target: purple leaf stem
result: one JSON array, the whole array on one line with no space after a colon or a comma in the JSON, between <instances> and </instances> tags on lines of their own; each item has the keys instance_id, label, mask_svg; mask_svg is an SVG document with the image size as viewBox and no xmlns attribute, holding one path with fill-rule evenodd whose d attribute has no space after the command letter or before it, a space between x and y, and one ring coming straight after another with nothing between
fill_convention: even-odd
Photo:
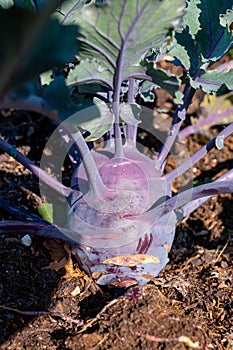
<instances>
[{"instance_id":1,"label":"purple leaf stem","mask_svg":"<svg viewBox=\"0 0 233 350\"><path fill-rule=\"evenodd\" d=\"M220 132L217 136L212 139L205 145L192 156L174 170L164 176L166 180L166 181L171 182L176 178L181 175L187 170L192 167L195 163L205 156L214 146L215 148L215 142L218 137L222 138L223 140L230 135L233 131L233 123L229 125Z\"/></svg>"},{"instance_id":2,"label":"purple leaf stem","mask_svg":"<svg viewBox=\"0 0 233 350\"><path fill-rule=\"evenodd\" d=\"M0 139L0 149L7 153L29 170L42 181L50 187L50 188L67 197L72 194L74 190L70 188L65 186L54 178L53 178L44 171L38 167L38 166L16 149L16 147L11 145L6 141L1 138ZM82 194L80 193L76 193L81 196Z\"/></svg>"},{"instance_id":3,"label":"purple leaf stem","mask_svg":"<svg viewBox=\"0 0 233 350\"><path fill-rule=\"evenodd\" d=\"M184 207L179 208L176 212L178 220L179 221L180 221L184 218L190 214L199 207L207 201L211 196L207 196L207 197L200 198L193 201L191 201L183 206ZM216 182L228 180L233 180L233 168L226 173L217 179L214 183Z\"/></svg>"},{"instance_id":4,"label":"purple leaf stem","mask_svg":"<svg viewBox=\"0 0 233 350\"><path fill-rule=\"evenodd\" d=\"M181 126L183 122L178 116L179 112L184 110L186 112L188 107L191 103L196 90L194 88L190 87L190 84L186 84L184 91L184 101L182 105L178 105L175 112L173 119L172 124L168 133L167 138L163 147L157 159L158 165L161 169L163 168L168 155L178 135Z\"/></svg>"},{"instance_id":5,"label":"purple leaf stem","mask_svg":"<svg viewBox=\"0 0 233 350\"><path fill-rule=\"evenodd\" d=\"M168 213L173 211L178 208L183 206L188 203L192 201L218 194L227 193L233 193L233 183L232 179L221 181L216 181L212 183L201 185L182 192L175 196L169 199L162 204L152 209L145 213L139 215L125 216L124 219L132 220L141 223L145 223L149 225L155 225L160 218Z\"/></svg>"},{"instance_id":6,"label":"purple leaf stem","mask_svg":"<svg viewBox=\"0 0 233 350\"><path fill-rule=\"evenodd\" d=\"M82 37L81 39L81 37L78 39L87 45L87 47L89 47L100 54L101 56L105 57L108 62L109 63L111 67L116 68L115 60L111 58L111 56L109 55L102 49L97 45L94 44L86 39L87 38Z\"/></svg>"},{"instance_id":7,"label":"purple leaf stem","mask_svg":"<svg viewBox=\"0 0 233 350\"><path fill-rule=\"evenodd\" d=\"M119 122L120 122L119 113L120 91L123 80L123 70L125 63L124 61L127 48L128 40L138 21L138 20L145 10L150 0L148 0L140 10L135 17L128 30L123 39L122 37L122 42L119 54L117 61L117 69L115 69L114 82L113 105L115 117L115 153L114 158L124 158L124 152L123 150L121 134ZM122 17L121 18L120 28L121 27Z\"/></svg>"},{"instance_id":8,"label":"purple leaf stem","mask_svg":"<svg viewBox=\"0 0 233 350\"><path fill-rule=\"evenodd\" d=\"M228 70L233 69L233 61L232 59L228 61L223 63L213 69L218 72L226 71L230 71Z\"/></svg>"},{"instance_id":9,"label":"purple leaf stem","mask_svg":"<svg viewBox=\"0 0 233 350\"><path fill-rule=\"evenodd\" d=\"M8 200L1 198L0 199L0 208L8 213L17 219L23 221L27 221L41 223L48 224L48 222L37 215L29 212L21 207L12 203Z\"/></svg>"},{"instance_id":10,"label":"purple leaf stem","mask_svg":"<svg viewBox=\"0 0 233 350\"><path fill-rule=\"evenodd\" d=\"M101 40L101 45L107 49L111 54L115 56L115 52L112 50L112 46L115 49L120 50L120 46L115 42L114 41L111 37L103 32L104 31L99 30L98 25L95 24L97 24L99 20L99 15L101 14L97 14L96 19L96 23L88 21L88 25L93 28L96 33L101 37L99 38L104 40ZM108 43L104 45L104 42L106 42Z\"/></svg>"},{"instance_id":11,"label":"purple leaf stem","mask_svg":"<svg viewBox=\"0 0 233 350\"><path fill-rule=\"evenodd\" d=\"M89 241L88 246L93 246L93 240L93 236L87 235L62 227L58 226L54 224L46 223L47 224L33 222L13 221L0 221L0 235L9 234L28 234L62 240L72 244L72 245L83 244L83 241L86 246ZM96 239L100 241L106 241L106 235L103 233L99 233L98 237L94 237ZM111 240L111 236L107 238Z\"/></svg>"},{"instance_id":12,"label":"purple leaf stem","mask_svg":"<svg viewBox=\"0 0 233 350\"><path fill-rule=\"evenodd\" d=\"M59 126L58 131L59 129L59 135L60 133L61 137L65 143L65 144L67 151L69 157L73 167L75 169L78 167L81 161L81 159L79 151L77 145L75 144L65 128Z\"/></svg>"},{"instance_id":13,"label":"purple leaf stem","mask_svg":"<svg viewBox=\"0 0 233 350\"><path fill-rule=\"evenodd\" d=\"M233 114L233 110L231 109L227 109L229 110L226 110L221 113L215 113L211 114L206 118L201 119L192 125L188 126L180 131L178 137L179 135L179 140L183 140L186 137L192 134L195 134L200 128L204 126L208 126L211 124L218 123L218 122L221 118L225 118L229 117Z\"/></svg>"},{"instance_id":14,"label":"purple leaf stem","mask_svg":"<svg viewBox=\"0 0 233 350\"><path fill-rule=\"evenodd\" d=\"M51 224L45 224L32 222L12 221L1 221L0 224L0 233L1 235L6 234L27 234L36 235L44 237L49 237L55 239L57 239L71 243L75 243L70 237L69 239L70 233L74 236L73 230L71 233L69 230L63 228L61 229L55 225ZM65 234L67 231L68 235ZM74 234L78 235L77 233Z\"/></svg>"}]
</instances>

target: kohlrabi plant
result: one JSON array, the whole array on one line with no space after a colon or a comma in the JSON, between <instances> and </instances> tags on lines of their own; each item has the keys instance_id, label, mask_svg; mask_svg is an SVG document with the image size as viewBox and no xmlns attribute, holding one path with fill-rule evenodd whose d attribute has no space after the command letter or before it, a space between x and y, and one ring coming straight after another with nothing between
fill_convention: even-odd
<instances>
[{"instance_id":1,"label":"kohlrabi plant","mask_svg":"<svg viewBox=\"0 0 233 350\"><path fill-rule=\"evenodd\" d=\"M224 145L224 139L233 132L233 124L228 124L224 129L197 152L182 162L170 173L164 173L168 156L176 142L184 137L185 129L180 130L196 90L200 89L207 94L220 93L224 89L230 94L233 87L233 71L227 67L212 69L212 65L231 49L232 43L231 27L233 15L229 0L158 0L32 1L1 1L0 24L7 35L0 41L1 56L0 109L20 109L36 111L52 119L59 126L48 142L60 137L67 148L56 166L60 173L67 154L74 169L69 188L46 173L46 157L42 156L41 167L36 165L5 140L0 139L0 148L12 156L40 179L41 193L46 196L48 187L65 197L67 223L62 228L56 221L52 223L2 200L0 205L7 207L12 214L20 217L22 221L5 221L0 224L0 233L12 232L36 234L68 241L82 268L91 276L96 277L98 284L125 287L138 283L143 284L158 274L168 261L168 255L173 242L177 223L207 200L211 195L233 192L233 171L231 170L214 182L187 189L172 196L172 182L187 171L213 148L217 147L220 153ZM150 159L137 148L137 131L145 109L142 105L154 99L153 90L160 87L164 89L172 96L176 105L172 122L164 139L155 133L163 144ZM158 61L169 56L173 64L183 68L183 77L177 77L169 72L158 68ZM101 138L103 140L100 148L93 147L93 142ZM216 121L215 114L205 120L207 125ZM151 108L146 113L154 113ZM53 206L57 201L54 196Z\"/></svg>"}]
</instances>

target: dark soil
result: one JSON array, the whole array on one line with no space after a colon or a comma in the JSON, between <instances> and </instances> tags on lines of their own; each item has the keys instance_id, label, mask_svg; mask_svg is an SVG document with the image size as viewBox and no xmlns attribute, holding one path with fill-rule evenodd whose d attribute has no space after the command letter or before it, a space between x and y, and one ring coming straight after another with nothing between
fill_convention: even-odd
<instances>
[{"instance_id":1,"label":"dark soil","mask_svg":"<svg viewBox=\"0 0 233 350\"><path fill-rule=\"evenodd\" d=\"M204 349L233 350L232 307L233 295L232 272L233 195L215 196L182 222L177 229L176 238L170 254L170 262L158 277L143 287L135 287L124 291L106 287L100 289L90 278L78 272L74 258L72 266L55 271L50 252L45 246L43 238L32 237L32 244L28 247L22 244L21 235L1 235L0 266L0 349L45 349L50 350L97 349L158 349L163 350ZM54 127L47 119L26 113L10 113L0 117L1 134L31 159L39 163L41 154L46 142ZM38 213L38 206L41 202L37 180L12 158L5 154L0 154L0 197L10 200L34 213ZM227 139L223 151L214 150L195 166L194 178L202 183L208 179L214 179L232 167L233 160L233 135ZM195 135L188 138L186 145L191 153L202 146L203 138ZM1 220L14 220L15 218L1 210ZM167 167L167 171L174 167L171 158ZM217 127L212 129L212 134L217 133ZM47 247L53 243L47 241ZM150 139L146 137L149 146Z\"/></svg>"}]
</instances>

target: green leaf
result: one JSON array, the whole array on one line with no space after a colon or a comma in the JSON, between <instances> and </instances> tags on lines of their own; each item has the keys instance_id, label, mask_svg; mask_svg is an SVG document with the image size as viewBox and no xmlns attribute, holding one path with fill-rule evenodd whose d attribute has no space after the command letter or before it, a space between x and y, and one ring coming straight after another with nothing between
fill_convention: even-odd
<instances>
[{"instance_id":1,"label":"green leaf","mask_svg":"<svg viewBox=\"0 0 233 350\"><path fill-rule=\"evenodd\" d=\"M201 11L198 7L197 5L201 3L201 0L187 0L187 4L185 18L185 22L186 24L189 28L189 32L192 38L194 39L196 35L200 28L199 16Z\"/></svg>"},{"instance_id":2,"label":"green leaf","mask_svg":"<svg viewBox=\"0 0 233 350\"><path fill-rule=\"evenodd\" d=\"M150 77L153 84L153 87L150 82L146 82L142 84L142 87L145 93L145 86L149 86L151 90L152 87L155 88L160 87L164 89L170 94L174 97L176 93L179 88L181 82L179 78L176 76L167 71L165 71L161 69L157 69L155 68L153 63L151 62L146 64L145 63L146 70L146 74Z\"/></svg>"},{"instance_id":3,"label":"green leaf","mask_svg":"<svg viewBox=\"0 0 233 350\"><path fill-rule=\"evenodd\" d=\"M36 7L34 1L32 0L14 0L14 4L17 6L27 9L34 11L36 11Z\"/></svg>"},{"instance_id":4,"label":"green leaf","mask_svg":"<svg viewBox=\"0 0 233 350\"><path fill-rule=\"evenodd\" d=\"M85 95L79 95L74 97L76 98L71 98L71 90L66 86L65 81L63 76L56 77L49 85L43 86L43 96L45 104L47 110L57 110L59 119L63 122L65 120L72 124L79 125L84 122L88 121L100 116L99 108L92 99L85 99Z\"/></svg>"},{"instance_id":5,"label":"green leaf","mask_svg":"<svg viewBox=\"0 0 233 350\"><path fill-rule=\"evenodd\" d=\"M227 27L227 28L230 33L230 27L233 22L233 9L228 9L230 10L227 10L225 14L220 14L220 23L223 27Z\"/></svg>"},{"instance_id":6,"label":"green leaf","mask_svg":"<svg viewBox=\"0 0 233 350\"><path fill-rule=\"evenodd\" d=\"M67 225L66 224L66 219L65 221L67 210L67 206L65 205L62 206L57 204L58 203L52 204L54 203L43 203L38 207L38 211L42 218L47 221L51 223L56 223L56 225L61 226Z\"/></svg>"},{"instance_id":7,"label":"green leaf","mask_svg":"<svg viewBox=\"0 0 233 350\"><path fill-rule=\"evenodd\" d=\"M36 81L31 81L31 82L23 84L16 90L12 93L12 97L16 99L26 99L36 95L38 96L39 91L38 88L38 82Z\"/></svg>"},{"instance_id":8,"label":"green leaf","mask_svg":"<svg viewBox=\"0 0 233 350\"><path fill-rule=\"evenodd\" d=\"M3 95L19 86L21 84L30 80L42 72L55 67L61 67L66 63L75 59L75 55L78 51L77 42L76 38L78 33L76 26L61 26L58 21L49 19L51 13L62 0L56 0L48 4L43 11L37 13L19 8L13 7L7 10L0 10L0 31L7 34L0 37L0 74L1 78L0 85L0 95Z\"/></svg>"},{"instance_id":9,"label":"green leaf","mask_svg":"<svg viewBox=\"0 0 233 350\"><path fill-rule=\"evenodd\" d=\"M81 60L88 58L97 60L108 71L108 75L115 84L115 91L117 86L121 85L123 81L133 77L143 77L143 73L138 75L139 62L150 48L160 48L167 40L171 29L177 26L178 20L183 15L184 0L137 0L119 0L117 1L109 1L103 6L95 6L98 4L92 4L83 8L77 15L75 11L71 13L63 19L63 23L73 23L75 16L77 22L81 27L83 36L80 37L81 47L80 56ZM96 68L93 64L93 73L89 68L86 72L86 77L82 79L88 81L92 80L96 72Z\"/></svg>"},{"instance_id":10,"label":"green leaf","mask_svg":"<svg viewBox=\"0 0 233 350\"><path fill-rule=\"evenodd\" d=\"M168 47L169 53L172 56L176 57L181 63L186 70L188 70L190 75L193 76L195 75L199 68L199 62L198 55L195 55L195 43L191 36L187 27L180 33L176 33L176 34L171 43Z\"/></svg>"},{"instance_id":11,"label":"green leaf","mask_svg":"<svg viewBox=\"0 0 233 350\"><path fill-rule=\"evenodd\" d=\"M51 2L51 0L13 0L13 3L17 6L26 9L34 11L40 11L44 9L45 9L45 7L49 6ZM60 3L56 3L58 4L54 7L54 11L55 10L57 6L62 2L60 0ZM64 0L62 1L63 3L64 1ZM79 0L81 1L83 0Z\"/></svg>"},{"instance_id":12,"label":"green leaf","mask_svg":"<svg viewBox=\"0 0 233 350\"><path fill-rule=\"evenodd\" d=\"M113 73L105 63L96 59L91 60L89 59L85 59L80 62L75 68L70 71L66 83L68 86L83 85L91 85L97 82L108 89L113 90L112 79Z\"/></svg>"},{"instance_id":13,"label":"green leaf","mask_svg":"<svg viewBox=\"0 0 233 350\"><path fill-rule=\"evenodd\" d=\"M74 23L78 20L78 13L82 8L84 6L90 2L90 0L66 0L59 6L55 14L55 16L59 19L61 23L69 22L69 24Z\"/></svg>"},{"instance_id":14,"label":"green leaf","mask_svg":"<svg viewBox=\"0 0 233 350\"><path fill-rule=\"evenodd\" d=\"M96 140L102 136L108 131L112 128L114 121L114 116L111 110L110 106L109 106L104 102L97 98L94 98L93 102L95 103L95 108L91 108L88 112L92 114L92 120L87 122L81 123L79 123L79 126L90 133L90 137L89 135L85 140L86 141L92 141Z\"/></svg>"},{"instance_id":15,"label":"green leaf","mask_svg":"<svg viewBox=\"0 0 233 350\"><path fill-rule=\"evenodd\" d=\"M70 91L69 89L66 85L63 76L59 76L54 79L49 85L44 85L43 88L43 97L45 101L47 111L48 110L57 110L59 119L63 121L64 120L74 113L75 113L76 109L74 104L72 102L70 95Z\"/></svg>"},{"instance_id":16,"label":"green leaf","mask_svg":"<svg viewBox=\"0 0 233 350\"><path fill-rule=\"evenodd\" d=\"M130 125L136 125L140 123L141 122L140 117L141 109L139 105L135 104L127 104L125 103L120 105L120 116L123 121Z\"/></svg>"},{"instance_id":17,"label":"green leaf","mask_svg":"<svg viewBox=\"0 0 233 350\"><path fill-rule=\"evenodd\" d=\"M230 91L231 90L233 89L233 69L231 69L231 70L227 72L223 71L222 72L218 72L214 70L210 70L203 73L199 79L195 81L191 79L190 83L195 89L200 88L205 92L209 94L210 94L217 91L224 83Z\"/></svg>"},{"instance_id":18,"label":"green leaf","mask_svg":"<svg viewBox=\"0 0 233 350\"><path fill-rule=\"evenodd\" d=\"M54 79L49 85L44 85L43 88L43 97L45 101L47 111L48 110L57 110L59 119L62 121L72 115L76 112L81 109L81 106L72 102L70 94L70 89L66 86L65 81L63 76L59 76ZM83 121L85 120L81 120L81 122Z\"/></svg>"},{"instance_id":19,"label":"green leaf","mask_svg":"<svg viewBox=\"0 0 233 350\"><path fill-rule=\"evenodd\" d=\"M144 90L141 90L139 94L140 94L140 96L144 101L145 102L153 102L155 97L154 93L152 91L151 84L150 86L147 90L146 88L144 92Z\"/></svg>"},{"instance_id":20,"label":"green leaf","mask_svg":"<svg viewBox=\"0 0 233 350\"><path fill-rule=\"evenodd\" d=\"M38 207L38 211L42 218L47 221L51 223L53 223L53 204L51 203L43 203Z\"/></svg>"},{"instance_id":21,"label":"green leaf","mask_svg":"<svg viewBox=\"0 0 233 350\"><path fill-rule=\"evenodd\" d=\"M14 0L1 0L0 3L0 8L2 7L3 9L7 9L14 5Z\"/></svg>"},{"instance_id":22,"label":"green leaf","mask_svg":"<svg viewBox=\"0 0 233 350\"><path fill-rule=\"evenodd\" d=\"M53 80L53 74L52 70L49 70L41 74L40 75L40 80L42 85L49 85Z\"/></svg>"},{"instance_id":23,"label":"green leaf","mask_svg":"<svg viewBox=\"0 0 233 350\"><path fill-rule=\"evenodd\" d=\"M222 57L224 53L228 51L233 42L231 32L230 32L220 24L220 14L225 13L229 8L230 4L229 0L214 1L212 0L201 0L201 4L199 5L200 11L201 9L200 18L201 30L197 34L195 38L197 44L198 52L208 61L215 61Z\"/></svg>"},{"instance_id":24,"label":"green leaf","mask_svg":"<svg viewBox=\"0 0 233 350\"><path fill-rule=\"evenodd\" d=\"M231 58L233 58L233 48L229 50L228 55L230 55Z\"/></svg>"},{"instance_id":25,"label":"green leaf","mask_svg":"<svg viewBox=\"0 0 233 350\"><path fill-rule=\"evenodd\" d=\"M58 67L62 67L68 62L75 60L75 55L78 51L77 41L74 40L77 35L77 29L75 26L65 27L60 26L58 22L51 20L45 28L40 37L37 41L37 46L32 50L31 55L31 60L26 68L24 72L24 78L36 72L39 73L43 72L51 68Z\"/></svg>"},{"instance_id":26,"label":"green leaf","mask_svg":"<svg viewBox=\"0 0 233 350\"><path fill-rule=\"evenodd\" d=\"M183 104L183 99L184 95L181 91L177 91L175 94L174 103L179 104Z\"/></svg>"},{"instance_id":27,"label":"green leaf","mask_svg":"<svg viewBox=\"0 0 233 350\"><path fill-rule=\"evenodd\" d=\"M98 83L92 83L88 84L78 85L78 92L81 94L87 94L94 95L98 93L107 93L109 90L110 89L106 87L97 82Z\"/></svg>"},{"instance_id":28,"label":"green leaf","mask_svg":"<svg viewBox=\"0 0 233 350\"><path fill-rule=\"evenodd\" d=\"M201 10L199 18L200 28L197 32L198 26L197 22L194 26L191 16L186 17L186 26L181 33L177 33L175 36L175 40L170 44L169 51L170 54L177 58L188 71L190 77L200 76L204 70L203 71L204 64L214 62L223 56L229 49L233 43L232 34L228 30L228 28L224 27L220 24L220 14L225 13L230 5L228 0L215 1L209 0L200 0L200 2L194 1L193 6L195 5Z\"/></svg>"},{"instance_id":29,"label":"green leaf","mask_svg":"<svg viewBox=\"0 0 233 350\"><path fill-rule=\"evenodd\" d=\"M225 72L205 71L208 66L223 56L229 49L233 42L232 34L229 30L228 26L230 22L230 14L228 10L229 4L228 0L217 1L205 0L193 0L192 6L198 7L201 11L199 17L200 27L198 30L198 23L193 24L193 21L191 15L186 18L186 26L181 33L176 33L175 38L169 48L169 53L178 59L181 63L188 71L187 78L190 79L190 83L195 89L202 88L204 92L211 93L218 90L224 83L229 89L232 85L232 72ZM224 15L220 15L223 13L227 13Z\"/></svg>"}]
</instances>

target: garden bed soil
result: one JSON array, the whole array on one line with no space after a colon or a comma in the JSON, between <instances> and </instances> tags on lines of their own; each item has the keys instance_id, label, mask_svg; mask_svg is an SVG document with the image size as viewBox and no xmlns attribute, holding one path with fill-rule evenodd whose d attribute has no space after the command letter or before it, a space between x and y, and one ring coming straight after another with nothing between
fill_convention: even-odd
<instances>
[{"instance_id":1,"label":"garden bed soil","mask_svg":"<svg viewBox=\"0 0 233 350\"><path fill-rule=\"evenodd\" d=\"M10 350L17 349L78 350L87 349L152 349L169 350L202 349L233 350L232 308L233 296L232 272L233 196L228 194L213 197L178 225L175 241L170 254L170 261L158 277L142 287L134 287L124 291L106 287L100 288L87 276L80 271L74 257L70 258L69 246L39 237L32 237L32 244L28 246L22 245L21 236L14 233L1 235L0 263L0 348ZM39 164L41 154L46 142L54 127L47 119L32 114L9 112L0 117L1 134L10 142L17 145L18 149ZM31 212L37 213L40 202L38 182L32 175L8 155L0 153L0 196L22 206ZM201 182L216 178L232 167L233 160L233 135L226 140L225 147L220 151L215 149L195 166L194 173L195 180ZM187 138L186 146L191 154L203 145L203 136L195 135ZM65 262L61 270L51 255L51 250L60 250ZM14 220L12 216L1 210L1 220ZM150 136L143 134L144 143L150 146ZM171 157L167 166L167 172L174 166ZM211 134L216 134L219 125L211 129ZM67 160L66 170L68 175L70 167ZM68 177L65 172L64 181L68 183ZM50 248L56 243L56 248Z\"/></svg>"}]
</instances>

